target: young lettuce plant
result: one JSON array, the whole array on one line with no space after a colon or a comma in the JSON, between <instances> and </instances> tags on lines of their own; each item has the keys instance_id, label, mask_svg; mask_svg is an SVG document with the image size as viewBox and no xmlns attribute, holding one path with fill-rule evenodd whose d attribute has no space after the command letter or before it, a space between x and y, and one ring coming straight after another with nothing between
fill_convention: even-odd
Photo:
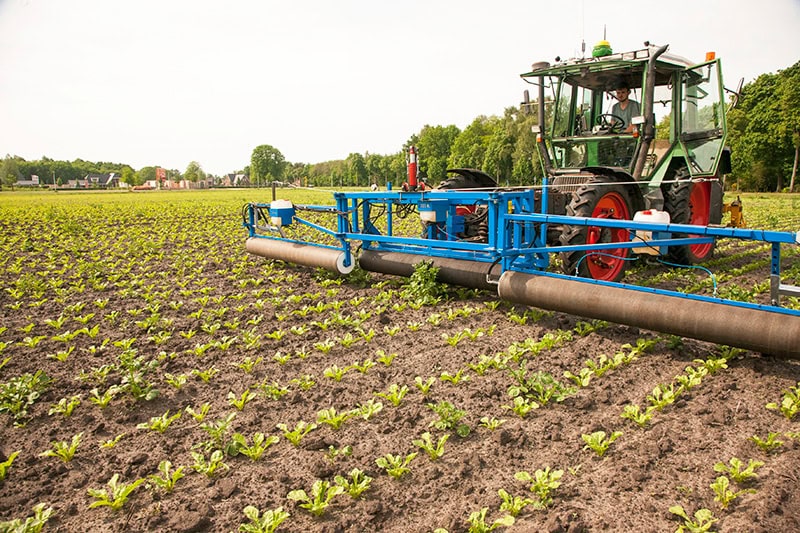
<instances>
[{"instance_id":1,"label":"young lettuce plant","mask_svg":"<svg viewBox=\"0 0 800 533\"><path fill-rule=\"evenodd\" d=\"M297 447L306 435L318 427L316 423L307 423L301 420L296 424L295 429L290 430L286 424L282 423L278 423L276 427L283 432L283 436L294 446Z\"/></svg>"},{"instance_id":2,"label":"young lettuce plant","mask_svg":"<svg viewBox=\"0 0 800 533\"><path fill-rule=\"evenodd\" d=\"M764 465L764 462L750 459L746 467L738 457L734 457L729 460L729 466L720 461L714 465L714 471L720 473L728 474L736 482L740 484L749 482L757 479L758 475L754 471Z\"/></svg>"},{"instance_id":3,"label":"young lettuce plant","mask_svg":"<svg viewBox=\"0 0 800 533\"><path fill-rule=\"evenodd\" d=\"M53 405L48 412L49 415L57 414L61 414L65 417L71 416L75 408L80 405L81 399L79 395L75 395L69 398L61 398L58 403Z\"/></svg>"},{"instance_id":4,"label":"young lettuce plant","mask_svg":"<svg viewBox=\"0 0 800 533\"><path fill-rule=\"evenodd\" d=\"M404 457L398 455L396 456L389 453L382 457L376 458L376 463L379 467L384 469L391 478L398 479L410 472L410 468L408 466L418 454L414 452Z\"/></svg>"},{"instance_id":5,"label":"young lettuce plant","mask_svg":"<svg viewBox=\"0 0 800 533\"><path fill-rule=\"evenodd\" d=\"M401 402L403 398L408 392L408 388L406 385L400 386L396 384L391 384L386 392L374 393L374 395L383 398L392 403L393 406L397 407Z\"/></svg>"},{"instance_id":6,"label":"young lettuce plant","mask_svg":"<svg viewBox=\"0 0 800 533\"><path fill-rule=\"evenodd\" d=\"M437 380L433 377L429 377L425 382L419 375L414 378L414 385L419 389L423 396L427 396L428 393L431 387L435 382Z\"/></svg>"},{"instance_id":7,"label":"young lettuce plant","mask_svg":"<svg viewBox=\"0 0 800 533\"><path fill-rule=\"evenodd\" d=\"M12 452L4 462L0 462L0 483L6 478L8 470L12 465L17 456L19 455L20 451Z\"/></svg>"},{"instance_id":8,"label":"young lettuce plant","mask_svg":"<svg viewBox=\"0 0 800 533\"><path fill-rule=\"evenodd\" d=\"M783 396L780 404L774 403L775 402L766 404L766 408L772 410L779 410L788 420L792 420L799 411L800 413L800 382L798 382L797 386L795 386L783 391Z\"/></svg>"},{"instance_id":9,"label":"young lettuce plant","mask_svg":"<svg viewBox=\"0 0 800 533\"><path fill-rule=\"evenodd\" d=\"M177 481L184 477L183 471L185 467L181 466L174 470L172 469L173 465L169 460L164 460L159 463L158 470L161 475L155 474L148 476L147 480L150 485L156 486L168 493L173 490Z\"/></svg>"},{"instance_id":10,"label":"young lettuce plant","mask_svg":"<svg viewBox=\"0 0 800 533\"><path fill-rule=\"evenodd\" d=\"M290 514L284 511L281 506L273 510L265 510L262 514L257 507L248 505L243 510L244 514L251 521L247 524L241 524L239 527L239 532L246 533L274 533L277 529L286 519L290 517Z\"/></svg>"},{"instance_id":11,"label":"young lettuce plant","mask_svg":"<svg viewBox=\"0 0 800 533\"><path fill-rule=\"evenodd\" d=\"M491 417L485 416L480 419L480 425L484 426L491 431L495 431L497 429L507 421L503 419L498 419L495 417Z\"/></svg>"},{"instance_id":12,"label":"young lettuce plant","mask_svg":"<svg viewBox=\"0 0 800 533\"><path fill-rule=\"evenodd\" d=\"M519 496L512 496L502 488L498 490L498 494L502 501L500 508L500 510L508 512L511 516L515 517L527 506L533 504L538 504L538 501L533 499Z\"/></svg>"},{"instance_id":13,"label":"young lettuce plant","mask_svg":"<svg viewBox=\"0 0 800 533\"><path fill-rule=\"evenodd\" d=\"M258 461L269 447L279 441L278 437L273 435L266 437L262 432L257 432L253 434L251 446L247 443L247 439L242 433L234 433L232 437L233 445L232 451L246 456L253 461Z\"/></svg>"},{"instance_id":14,"label":"young lettuce plant","mask_svg":"<svg viewBox=\"0 0 800 533\"><path fill-rule=\"evenodd\" d=\"M471 513L467 521L470 526L468 530L469 533L485 533L493 531L501 527L507 527L512 526L515 522L515 518L509 514L495 520L490 524L486 524L486 516L489 508L483 508L479 511L476 511Z\"/></svg>"},{"instance_id":15,"label":"young lettuce plant","mask_svg":"<svg viewBox=\"0 0 800 533\"><path fill-rule=\"evenodd\" d=\"M167 430L171 423L180 418L182 413L180 411L170 417L169 410L160 416L150 418L149 422L144 422L137 425L137 429L148 429L163 433Z\"/></svg>"},{"instance_id":16,"label":"young lettuce plant","mask_svg":"<svg viewBox=\"0 0 800 533\"><path fill-rule=\"evenodd\" d=\"M550 467L545 467L545 469L537 469L532 476L528 471L520 471L515 474L515 478L520 481L530 483L529 490L534 493L539 497L539 506L544 507L549 506L553 500L551 493L561 485L560 479L562 478L564 471L559 469L551 471Z\"/></svg>"},{"instance_id":17,"label":"young lettuce plant","mask_svg":"<svg viewBox=\"0 0 800 533\"><path fill-rule=\"evenodd\" d=\"M293 490L288 493L287 498L300 503L300 507L305 509L315 516L319 517L323 515L334 498L345 490L341 485L332 485L328 482L323 480L316 480L312 486L310 495L303 490Z\"/></svg>"},{"instance_id":18,"label":"young lettuce plant","mask_svg":"<svg viewBox=\"0 0 800 533\"><path fill-rule=\"evenodd\" d=\"M191 454L195 462L192 467L196 472L201 473L210 478L218 471L227 471L230 467L225 463L223 462L224 456L222 450L214 450L211 454L208 460L206 460L205 455L201 453L192 451Z\"/></svg>"},{"instance_id":19,"label":"young lettuce plant","mask_svg":"<svg viewBox=\"0 0 800 533\"><path fill-rule=\"evenodd\" d=\"M354 499L359 498L370 486L373 479L358 468L355 468L348 473L349 479L337 474L334 478L335 483L340 486Z\"/></svg>"},{"instance_id":20,"label":"young lettuce plant","mask_svg":"<svg viewBox=\"0 0 800 533\"><path fill-rule=\"evenodd\" d=\"M352 411L348 411L337 413L336 409L332 407L322 410L317 413L317 424L327 424L334 430L339 430L344 423L345 422L359 413Z\"/></svg>"},{"instance_id":21,"label":"young lettuce plant","mask_svg":"<svg viewBox=\"0 0 800 533\"><path fill-rule=\"evenodd\" d=\"M454 431L463 438L470 434L470 427L466 424L460 423L461 419L466 415L465 411L458 409L451 403L447 401L440 401L438 404L428 403L427 407L434 411L440 418L430 423L429 426L445 431L449 430Z\"/></svg>"},{"instance_id":22,"label":"young lettuce plant","mask_svg":"<svg viewBox=\"0 0 800 533\"><path fill-rule=\"evenodd\" d=\"M768 454L776 451L779 447L783 445L783 441L776 439L780 435L775 432L769 432L766 439L762 439L758 436L754 435L748 439L755 443L763 452Z\"/></svg>"},{"instance_id":23,"label":"young lettuce plant","mask_svg":"<svg viewBox=\"0 0 800 533\"><path fill-rule=\"evenodd\" d=\"M52 449L42 452L39 456L45 456L58 457L65 463L70 462L74 456L80 443L83 433L83 431L73 436L70 443L63 441L52 441Z\"/></svg>"},{"instance_id":24,"label":"young lettuce plant","mask_svg":"<svg viewBox=\"0 0 800 533\"><path fill-rule=\"evenodd\" d=\"M442 457L444 453L444 446L450 435L448 434L443 435L434 445L429 432L426 432L421 435L420 439L413 439L412 444L420 448L427 453L431 460L434 461Z\"/></svg>"},{"instance_id":25,"label":"young lettuce plant","mask_svg":"<svg viewBox=\"0 0 800 533\"><path fill-rule=\"evenodd\" d=\"M39 503L32 508L34 515L23 520L18 518L8 521L0 521L0 531L18 533L40 533L49 520L53 513L53 508L49 507L45 508L46 503Z\"/></svg>"},{"instance_id":26,"label":"young lettuce plant","mask_svg":"<svg viewBox=\"0 0 800 533\"><path fill-rule=\"evenodd\" d=\"M714 517L712 511L704 508L700 509L694 513L694 519L690 518L681 505L676 505L669 508L669 512L683 519L684 523L679 526L675 533L709 533L711 526L719 520Z\"/></svg>"},{"instance_id":27,"label":"young lettuce plant","mask_svg":"<svg viewBox=\"0 0 800 533\"><path fill-rule=\"evenodd\" d=\"M744 489L736 492L729 489L730 485L729 479L725 476L720 476L709 486L715 492L715 499L720 505L721 509L726 509L733 500L744 494L757 492L753 489Z\"/></svg>"},{"instance_id":28,"label":"young lettuce plant","mask_svg":"<svg viewBox=\"0 0 800 533\"><path fill-rule=\"evenodd\" d=\"M616 439L624 434L620 431L613 432L607 437L605 431L598 431L590 434L582 434L582 438L586 444L584 450L589 449L593 450L599 457L603 457L610 446Z\"/></svg>"},{"instance_id":29,"label":"young lettuce plant","mask_svg":"<svg viewBox=\"0 0 800 533\"><path fill-rule=\"evenodd\" d=\"M128 500L128 497L146 480L141 478L136 480L131 483L119 483L119 474L114 474L107 484L109 490L103 489L88 489L88 494L97 500L89 504L89 508L107 506L116 511L120 510Z\"/></svg>"},{"instance_id":30,"label":"young lettuce plant","mask_svg":"<svg viewBox=\"0 0 800 533\"><path fill-rule=\"evenodd\" d=\"M624 406L623 414L619 415L623 418L628 419L635 423L640 427L645 427L652 417L655 408L651 407L647 408L644 412L641 412L639 405L633 404L628 404Z\"/></svg>"}]
</instances>

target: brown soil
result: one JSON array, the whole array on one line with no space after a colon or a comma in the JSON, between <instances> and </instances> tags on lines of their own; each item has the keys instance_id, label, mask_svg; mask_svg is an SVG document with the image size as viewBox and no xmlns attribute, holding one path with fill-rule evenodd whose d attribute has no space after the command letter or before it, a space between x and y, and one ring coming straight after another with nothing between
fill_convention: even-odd
<instances>
[{"instance_id":1,"label":"brown soil","mask_svg":"<svg viewBox=\"0 0 800 533\"><path fill-rule=\"evenodd\" d=\"M565 471L548 509L524 508L512 531L674 531L680 523L668 508L680 503L690 514L703 507L714 511L716 531L800 531L800 497L797 493L800 441L784 434L800 431L800 424L764 407L800 381L800 364L744 352L656 415L643 430L619 416L627 402L646 406L646 398L658 384L669 384L696 360L718 356L720 347L686 339L681 341L613 324L582 337L575 332L579 318L550 313L521 326L508 318L509 311L525 312L504 303L491 310L495 297L480 293L459 301L454 290L437 306L372 313L360 327L377 332L371 343L360 340L347 349L338 342L324 355L313 344L355 333L354 327L333 326L324 331L310 322L334 316L334 309L304 318L291 312L321 301L342 301L341 316L374 310L381 293L392 286L374 286L389 279L375 274L369 287L327 285L309 269L284 266L265 277L263 259L247 258L233 246L224 249L229 259L205 260L191 289L207 287L209 298L226 296L225 300L200 302L201 293L181 297L172 274L181 268L168 258L141 267L154 274L128 292L93 286L88 271L68 280L87 284L84 292L32 308L29 298L16 310L8 290L0 294L0 341L8 343L0 359L11 358L0 371L0 383L42 369L53 381L23 420L25 427L14 427L11 415L0 413L0 461L20 450L0 487L0 521L31 516L31 507L43 501L54 510L46 531L234 531L246 521L242 510L249 504L263 510L281 507L291 514L279 531L431 531L438 527L466 532L470 513L487 507L489 521L501 516L499 488L518 496L533 496L514 474L548 467ZM529 374L545 372L568 385L563 371L578 372L586 360L614 354L639 340L657 339L654 348L559 401L540 406L523 419L502 406L512 403L506 391L515 382L508 370L490 369L480 376L467 365L531 339L536 342L554 331L572 331L572 340L524 357ZM218 421L235 412L226 440L236 431L250 438L256 431L281 437L256 463L241 455L224 459L230 469L211 477L193 471L192 449L210 437L183 409L210 403L207 421ZM138 356L158 364L145 375L161 393L156 399L135 401L130 394L120 394L103 410L89 401L90 390L121 383L122 373L113 369L103 383L79 375L118 361L123 349L112 342L133 337ZM361 500L338 495L322 518L316 518L287 498L287 493L348 472L358 467L375 479ZM186 469L171 493L140 485L120 511L94 507L86 490L103 488L115 473L124 483L156 474L160 461L167 460ZM750 494L742 494L723 510L714 499L715 463L734 457L764 461ZM279 423L314 422L321 409L349 410L372 399L381 400L384 409L369 420L351 418L338 431L322 424L294 448L275 427ZM69 314L60 332L84 327L74 317L95 313L86 326L101 325L96 339L80 334L66 363L49 357L66 345L53 339L56 330L44 322L78 301L87 303L82 311ZM430 426L438 418L428 406L445 400L463 411L471 433L465 437ZM172 338L159 346L137 322L146 318L149 298L161 291L160 317L171 321ZM339 382L322 375L325 368L378 358L377 350L398 354L390 366L379 363L364 373L350 369ZM405 477L394 481L374 461L387 453L404 455L419 451ZM581 435L600 430L624 432L602 458L585 448ZM433 462L411 442L428 430L436 438L450 433L443 458ZM78 432L84 436L71 462L40 456L55 441L68 441ZM166 412L183 414L163 434L136 426ZM777 431L784 445L767 456L748 437ZM279 287L278 296L322 293L320 298L277 305L258 289ZM71 417L47 414L54 403L78 394L82 401ZM408 386L409 391L397 407L374 395L393 384ZM450 346L441 335L492 327L494 332ZM213 347L201 356L191 352L197 345L237 335L241 338L226 351ZM228 403L229 392L238 397L249 387L257 396L240 411ZM278 400L267 399L258 384L286 386L289 392ZM262 336L262 347L247 350L240 335L250 328ZM427 319L466 307L473 312L433 325ZM239 319L238 331L224 326L210 334L200 329L206 322L230 322ZM415 376L436 378L427 397L414 386ZM165 382L165 374L189 376L188 383L179 391ZM264 357L250 374L235 366L246 358ZM220 372L207 383L190 374L213 366ZM469 380L454 385L439 378L463 369ZM483 416L506 420L494 432L478 423ZM291 381L307 374L317 383L307 391ZM329 450L352 446L352 455L331 458ZM20 344L25 337L47 336L34 348ZM102 448L98 444L124 433L115 448ZM278 341L263 336L279 329L287 333ZM265 280L259 287L239 284L243 279ZM272 359L278 353L292 356L284 365ZM195 243L173 244L178 255ZM308 326L301 336L289 332L292 326ZM102 297L110 300L102 311L93 302ZM104 349L91 352L105 337L111 341ZM4 272L4 288L18 277ZM118 310L115 324L101 317ZM393 324L401 327L395 336L386 332ZM184 301L179 310L171 309L169 302ZM197 330L190 340L178 333ZM246 322L263 314L257 326ZM189 316L204 308L200 319ZM227 306L218 320L212 315Z\"/></svg>"}]
</instances>

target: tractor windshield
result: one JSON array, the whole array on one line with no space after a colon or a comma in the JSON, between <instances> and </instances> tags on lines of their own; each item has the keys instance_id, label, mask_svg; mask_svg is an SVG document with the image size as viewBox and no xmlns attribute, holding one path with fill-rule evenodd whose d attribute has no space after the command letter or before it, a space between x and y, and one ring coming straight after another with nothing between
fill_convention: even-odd
<instances>
[{"instance_id":1,"label":"tractor windshield","mask_svg":"<svg viewBox=\"0 0 800 533\"><path fill-rule=\"evenodd\" d=\"M607 88L596 88L581 85L565 78L551 77L550 82L552 93L552 122L553 126L550 149L554 166L559 169L575 169L594 166L614 167L631 171L638 139L631 133L624 132L627 126L611 113L612 106L616 101ZM629 98L636 99L634 91Z\"/></svg>"}]
</instances>

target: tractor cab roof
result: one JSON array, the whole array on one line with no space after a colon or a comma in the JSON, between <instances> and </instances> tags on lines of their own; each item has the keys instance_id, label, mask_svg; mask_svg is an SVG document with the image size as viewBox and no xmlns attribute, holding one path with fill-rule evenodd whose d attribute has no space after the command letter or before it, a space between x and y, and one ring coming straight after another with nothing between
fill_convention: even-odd
<instances>
[{"instance_id":1,"label":"tractor cab roof","mask_svg":"<svg viewBox=\"0 0 800 533\"><path fill-rule=\"evenodd\" d=\"M554 65L544 62L532 64L532 71L520 75L523 79L544 76L553 76L562 78L568 83L595 90L610 90L623 81L631 87L641 86L644 71L651 56L659 47L650 45L646 48L630 52L618 53L596 58L575 58L558 62ZM695 64L682 57L665 52L656 60L656 85L665 85L671 82L672 74L677 71L683 71Z\"/></svg>"}]
</instances>

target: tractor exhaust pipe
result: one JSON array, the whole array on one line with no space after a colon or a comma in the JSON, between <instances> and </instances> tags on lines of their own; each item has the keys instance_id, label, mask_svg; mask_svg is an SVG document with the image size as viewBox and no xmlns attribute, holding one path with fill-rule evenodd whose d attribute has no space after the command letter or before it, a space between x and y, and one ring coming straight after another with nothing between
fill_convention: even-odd
<instances>
[{"instance_id":1,"label":"tractor exhaust pipe","mask_svg":"<svg viewBox=\"0 0 800 533\"><path fill-rule=\"evenodd\" d=\"M502 299L546 309L662 332L787 358L800 359L800 318L789 315L781 315L767 311L686 299L674 296L630 290L579 281L507 271L501 276L497 292Z\"/></svg>"}]
</instances>

